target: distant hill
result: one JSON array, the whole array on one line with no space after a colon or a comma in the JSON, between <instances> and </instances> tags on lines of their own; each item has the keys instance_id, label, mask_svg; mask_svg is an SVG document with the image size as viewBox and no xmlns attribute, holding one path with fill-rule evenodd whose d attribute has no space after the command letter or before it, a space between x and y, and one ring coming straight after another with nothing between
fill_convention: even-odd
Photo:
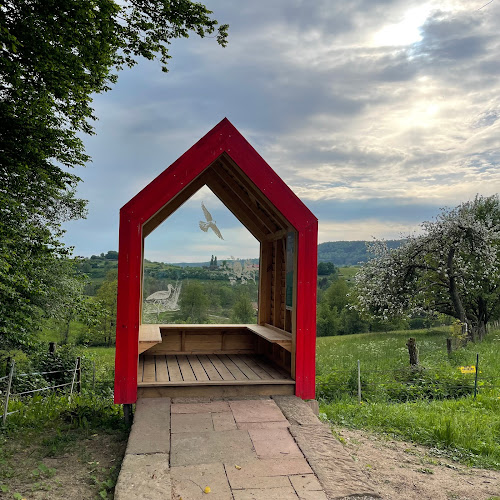
<instances>
[{"instance_id":1,"label":"distant hill","mask_svg":"<svg viewBox=\"0 0 500 500\"><path fill-rule=\"evenodd\" d=\"M318 244L318 262L331 262L338 267L351 266L368 261L372 257L367 251L365 241L337 241ZM83 258L79 269L89 276L92 282L87 293L93 295L104 279L108 272L117 268L118 258L118 251L109 251L105 254L93 255L89 258ZM190 268L208 268L210 261L202 262L162 263L145 261L145 274L160 274L162 278L194 277L198 271ZM386 242L389 248L397 248L405 240L387 240ZM254 264L259 264L259 258L241 259ZM222 258L218 263L220 267L223 262ZM234 262L228 258L227 263Z\"/></svg>"},{"instance_id":2,"label":"distant hill","mask_svg":"<svg viewBox=\"0 0 500 500\"><path fill-rule=\"evenodd\" d=\"M184 262L172 263L168 263L168 265L180 267L184 268L187 267L204 267L204 266L208 267L210 264L209 260L205 262ZM250 258L248 259L240 259L238 260L248 262L252 264L259 264L259 258ZM231 263L236 262L230 259L220 259L218 262L219 267L224 262Z\"/></svg>"},{"instance_id":3,"label":"distant hill","mask_svg":"<svg viewBox=\"0 0 500 500\"><path fill-rule=\"evenodd\" d=\"M335 242L326 242L318 245L318 262L331 262L337 267L356 265L360 263L367 262L372 256L367 252L366 243L365 241L337 241ZM387 240L386 242L389 248L396 248L400 246L404 240Z\"/></svg>"}]
</instances>

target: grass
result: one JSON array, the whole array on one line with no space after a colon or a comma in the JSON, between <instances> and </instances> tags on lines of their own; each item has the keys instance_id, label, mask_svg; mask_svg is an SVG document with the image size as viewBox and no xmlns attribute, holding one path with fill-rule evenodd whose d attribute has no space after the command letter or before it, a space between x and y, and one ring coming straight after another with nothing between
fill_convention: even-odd
<instances>
[{"instance_id":1,"label":"grass","mask_svg":"<svg viewBox=\"0 0 500 500\"><path fill-rule=\"evenodd\" d=\"M83 388L81 394L74 394L69 402L67 394L40 394L20 400L11 399L8 411L20 411L8 416L7 424L0 432L0 498L30 498L33 492L49 492L42 498L82 498L81 479L75 483L75 477L84 478L85 498L112 498L112 493L126 445L129 430L125 427L121 405L113 405L112 390L115 349L103 347L77 349L83 360ZM95 362L95 384L92 384L92 367Z\"/></svg>"},{"instance_id":2,"label":"grass","mask_svg":"<svg viewBox=\"0 0 500 500\"><path fill-rule=\"evenodd\" d=\"M351 281L359 270L359 266L349 266L345 267L340 267L338 268L339 274L339 278L345 279L347 282Z\"/></svg>"},{"instance_id":3,"label":"grass","mask_svg":"<svg viewBox=\"0 0 500 500\"><path fill-rule=\"evenodd\" d=\"M500 343L500 332L491 332L482 343L471 344L447 357L446 340L448 329L440 329L364 334L318 339L317 354L318 392L323 416L334 424L386 433L433 447L450 456L467 464L500 469L500 360L498 354ZM410 336L416 338L423 370L409 371L406 341ZM460 366L475 364L476 353L479 353L479 394L477 399L473 399L474 375L461 374ZM361 405L357 401L357 363L360 359L363 400Z\"/></svg>"},{"instance_id":4,"label":"grass","mask_svg":"<svg viewBox=\"0 0 500 500\"><path fill-rule=\"evenodd\" d=\"M41 326L41 330L38 336L38 340L46 342L54 342L61 344L63 340L63 335L61 323L54 319L47 319L42 321ZM71 343L75 343L77 337L85 331L88 327L81 322L77 321L72 321L70 324L70 328L68 342Z\"/></svg>"}]
</instances>

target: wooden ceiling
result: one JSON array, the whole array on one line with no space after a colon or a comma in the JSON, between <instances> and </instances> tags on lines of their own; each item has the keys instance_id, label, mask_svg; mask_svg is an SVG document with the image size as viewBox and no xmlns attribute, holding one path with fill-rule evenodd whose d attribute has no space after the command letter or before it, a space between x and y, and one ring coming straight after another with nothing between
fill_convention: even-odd
<instances>
[{"instance_id":1,"label":"wooden ceiling","mask_svg":"<svg viewBox=\"0 0 500 500\"><path fill-rule=\"evenodd\" d=\"M190 183L169 202L143 225L143 238L148 235L202 187L206 184L220 200L249 231L253 236L261 242L266 241L272 241L282 237L293 228L287 220L231 159L227 154L223 153L199 176Z\"/></svg>"}]
</instances>

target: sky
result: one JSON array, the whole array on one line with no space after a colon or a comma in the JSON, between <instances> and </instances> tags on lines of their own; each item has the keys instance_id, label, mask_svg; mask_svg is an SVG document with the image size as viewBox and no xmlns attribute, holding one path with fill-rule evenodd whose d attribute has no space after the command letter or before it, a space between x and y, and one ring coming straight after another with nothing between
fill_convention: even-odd
<instances>
[{"instance_id":1,"label":"sky","mask_svg":"<svg viewBox=\"0 0 500 500\"><path fill-rule=\"evenodd\" d=\"M249 2L210 0L203 2L220 22L230 24L228 46L222 49L213 38L200 39L195 36L171 43L169 73L162 73L159 62L144 62L120 73L118 82L109 93L95 96L96 135L83 140L94 161L77 173L83 178L77 193L89 201L87 219L68 223L65 241L76 248L74 254L85 256L118 249L118 209L226 116L319 219L319 241L390 239L419 231L419 224L436 216L442 206L452 207L479 194L491 195L500 191L500 29L500 0L427 1L395 0L253 0ZM167 262L207 261L213 253L221 260L231 257L258 257L258 243L213 194L205 187L146 239L145 258ZM224 239L199 230L203 202L215 219Z\"/></svg>"}]
</instances>

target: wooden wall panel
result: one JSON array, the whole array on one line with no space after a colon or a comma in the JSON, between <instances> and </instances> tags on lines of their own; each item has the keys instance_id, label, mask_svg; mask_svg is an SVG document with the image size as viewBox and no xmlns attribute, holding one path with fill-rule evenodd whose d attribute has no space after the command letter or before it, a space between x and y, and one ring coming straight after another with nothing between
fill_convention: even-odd
<instances>
[{"instance_id":1,"label":"wooden wall panel","mask_svg":"<svg viewBox=\"0 0 500 500\"><path fill-rule=\"evenodd\" d=\"M256 336L251 333L228 333L224 335L224 349L229 351L234 350L242 351L243 350L247 350L251 352L255 352L255 342Z\"/></svg>"},{"instance_id":2,"label":"wooden wall panel","mask_svg":"<svg viewBox=\"0 0 500 500\"><path fill-rule=\"evenodd\" d=\"M155 345L146 351L148 355L161 355L187 353L198 354L227 353L254 353L256 348L255 342L256 336L252 333L242 329L241 331L233 330L207 329L201 332L191 331L183 329L175 330L169 328L168 331L162 330L162 342Z\"/></svg>"},{"instance_id":3,"label":"wooden wall panel","mask_svg":"<svg viewBox=\"0 0 500 500\"><path fill-rule=\"evenodd\" d=\"M148 350L148 354L171 354L181 352L181 346L182 336L181 331L172 331L174 332L162 333L162 342L155 345L155 346Z\"/></svg>"},{"instance_id":4,"label":"wooden wall panel","mask_svg":"<svg viewBox=\"0 0 500 500\"><path fill-rule=\"evenodd\" d=\"M259 296L258 319L258 323L261 325L271 322L271 310L272 300L271 296L272 278L272 258L273 246L272 242L261 242L260 252L259 277Z\"/></svg>"},{"instance_id":5,"label":"wooden wall panel","mask_svg":"<svg viewBox=\"0 0 500 500\"><path fill-rule=\"evenodd\" d=\"M185 352L193 352L210 353L217 352L222 350L222 333L212 333L208 334L204 333L187 333L185 341Z\"/></svg>"}]
</instances>

